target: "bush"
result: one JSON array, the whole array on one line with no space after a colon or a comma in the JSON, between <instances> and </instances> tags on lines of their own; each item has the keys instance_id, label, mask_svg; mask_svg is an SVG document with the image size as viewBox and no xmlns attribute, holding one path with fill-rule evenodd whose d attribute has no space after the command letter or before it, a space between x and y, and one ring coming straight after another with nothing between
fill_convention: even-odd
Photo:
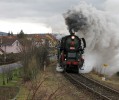
<instances>
[{"instance_id":1,"label":"bush","mask_svg":"<svg viewBox=\"0 0 119 100\"><path fill-rule=\"evenodd\" d=\"M0 65L6 64L13 63L20 60L20 58L19 54L9 53L10 54L6 54L6 61L4 58L4 54L0 55Z\"/></svg>"}]
</instances>

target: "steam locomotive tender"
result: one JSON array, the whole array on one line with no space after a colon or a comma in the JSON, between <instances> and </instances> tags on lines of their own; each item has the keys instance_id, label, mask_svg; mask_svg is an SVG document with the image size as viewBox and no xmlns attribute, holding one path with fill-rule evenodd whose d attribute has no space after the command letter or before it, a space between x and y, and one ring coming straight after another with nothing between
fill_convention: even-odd
<instances>
[{"instance_id":1,"label":"steam locomotive tender","mask_svg":"<svg viewBox=\"0 0 119 100\"><path fill-rule=\"evenodd\" d=\"M58 51L58 61L59 65L64 71L64 72L69 70L73 71L77 71L78 73L79 69L81 69L84 63L84 58L83 60L82 55L84 52L84 48L86 47L86 43L84 38L81 38L81 39L73 33L69 35L62 38L60 44ZM83 46L82 44L83 42Z\"/></svg>"}]
</instances>

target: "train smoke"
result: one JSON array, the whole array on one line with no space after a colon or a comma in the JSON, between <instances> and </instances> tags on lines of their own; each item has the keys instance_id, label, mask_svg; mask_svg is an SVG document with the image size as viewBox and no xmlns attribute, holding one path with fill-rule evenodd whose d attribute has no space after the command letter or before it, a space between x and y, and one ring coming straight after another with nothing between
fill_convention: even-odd
<instances>
[{"instance_id":1,"label":"train smoke","mask_svg":"<svg viewBox=\"0 0 119 100\"><path fill-rule=\"evenodd\" d=\"M115 22L116 15L113 14L106 11L97 10L96 8L91 5L86 4L88 3L82 2L78 5L79 6L73 8L70 10L69 10L64 14L63 15L65 19L66 24L68 27L68 29L73 28L77 35L82 38L82 37L86 39L87 46L85 52L85 58L84 71L81 72L89 72L93 69L94 69L101 73L105 73L109 75L111 75L119 71L119 61L118 63L119 57L119 30L118 28L119 24L116 20ZM107 70L103 71L104 67L102 67L104 63L110 65L105 69ZM106 0L109 1L113 1L111 0ZM107 3L108 6L108 2L105 3L105 4Z\"/></svg>"}]
</instances>

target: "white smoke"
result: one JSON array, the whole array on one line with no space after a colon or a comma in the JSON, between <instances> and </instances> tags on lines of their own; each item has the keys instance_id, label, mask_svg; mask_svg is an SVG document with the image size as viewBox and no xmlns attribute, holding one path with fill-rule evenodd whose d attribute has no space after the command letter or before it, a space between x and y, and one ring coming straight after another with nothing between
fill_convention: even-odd
<instances>
[{"instance_id":1,"label":"white smoke","mask_svg":"<svg viewBox=\"0 0 119 100\"><path fill-rule=\"evenodd\" d=\"M109 12L115 15L115 14L118 15L119 15L119 0L106 0L105 4L104 2L105 8L104 9Z\"/></svg>"},{"instance_id":2,"label":"white smoke","mask_svg":"<svg viewBox=\"0 0 119 100\"><path fill-rule=\"evenodd\" d=\"M84 17L86 20L86 25L83 26L83 28L79 28L77 35L80 37L84 37L86 41L87 45L85 52L85 64L83 73L84 72L88 72L92 70L93 69L98 69L99 73L102 68L103 70L103 64L107 64L110 65L106 68L105 73L109 75L111 75L119 71L119 61L118 63L119 57L119 28L118 30L119 25L117 17L119 15L115 14L115 13L119 12L119 6L117 6L118 10L115 11L114 9L115 5L111 5L115 3L114 2L119 4L119 1L117 0L108 0L104 3L105 7L105 11L98 10L94 7L92 5L88 5L88 4L84 2L80 3L81 4L76 7L75 7L70 10L70 13L65 13L65 20L67 16L68 17L69 17L73 15L83 15L83 19ZM100 73L104 73L103 71ZM114 10L115 12L113 12ZM88 71L87 69L88 67ZM111 13L112 12L114 13Z\"/></svg>"}]
</instances>

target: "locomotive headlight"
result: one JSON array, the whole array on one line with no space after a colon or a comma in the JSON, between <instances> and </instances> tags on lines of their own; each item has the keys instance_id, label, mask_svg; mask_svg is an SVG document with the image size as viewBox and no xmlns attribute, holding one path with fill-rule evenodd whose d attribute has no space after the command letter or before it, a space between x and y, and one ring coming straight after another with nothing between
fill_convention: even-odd
<instances>
[{"instance_id":1,"label":"locomotive headlight","mask_svg":"<svg viewBox=\"0 0 119 100\"><path fill-rule=\"evenodd\" d=\"M71 39L75 39L75 36L71 36Z\"/></svg>"}]
</instances>

